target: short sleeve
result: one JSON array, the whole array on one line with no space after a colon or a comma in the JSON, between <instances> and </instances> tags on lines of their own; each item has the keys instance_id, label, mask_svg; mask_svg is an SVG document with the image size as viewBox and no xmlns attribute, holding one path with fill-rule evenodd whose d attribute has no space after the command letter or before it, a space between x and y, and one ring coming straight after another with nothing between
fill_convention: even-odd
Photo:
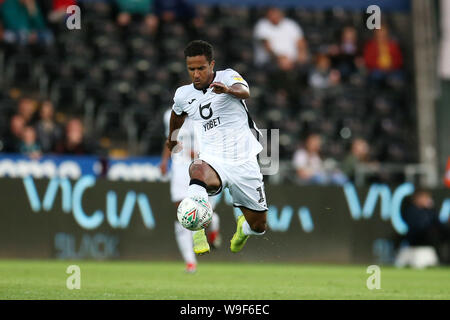
<instances>
[{"instance_id":1,"label":"short sleeve","mask_svg":"<svg viewBox=\"0 0 450 320\"><path fill-rule=\"evenodd\" d=\"M292 20L288 20L290 23L292 31L291 30L291 35L298 40L302 39L304 38L304 34L302 29L296 22Z\"/></svg>"},{"instance_id":2,"label":"short sleeve","mask_svg":"<svg viewBox=\"0 0 450 320\"><path fill-rule=\"evenodd\" d=\"M269 36L268 31L267 24L263 19L256 24L254 31L254 38L257 40L264 40L268 38Z\"/></svg>"},{"instance_id":3,"label":"short sleeve","mask_svg":"<svg viewBox=\"0 0 450 320\"><path fill-rule=\"evenodd\" d=\"M172 108L172 110L176 113L174 114L181 115L184 111L183 106L181 105L179 97L179 91L177 90L174 97L173 101L174 101Z\"/></svg>"},{"instance_id":4,"label":"short sleeve","mask_svg":"<svg viewBox=\"0 0 450 320\"><path fill-rule=\"evenodd\" d=\"M224 84L228 86L229 87L237 83L239 83L245 85L246 87L250 87L249 86L245 79L237 72L231 69L227 69L225 74L224 77L224 81L223 79Z\"/></svg>"},{"instance_id":5,"label":"short sleeve","mask_svg":"<svg viewBox=\"0 0 450 320\"><path fill-rule=\"evenodd\" d=\"M165 131L165 135L167 136L169 135L170 127L170 122L171 114L172 110L170 109L164 113L163 122L164 120Z\"/></svg>"},{"instance_id":6,"label":"short sleeve","mask_svg":"<svg viewBox=\"0 0 450 320\"><path fill-rule=\"evenodd\" d=\"M304 150L300 149L296 151L293 158L293 165L295 169L298 169L306 167L307 163L307 158L306 153Z\"/></svg>"}]
</instances>

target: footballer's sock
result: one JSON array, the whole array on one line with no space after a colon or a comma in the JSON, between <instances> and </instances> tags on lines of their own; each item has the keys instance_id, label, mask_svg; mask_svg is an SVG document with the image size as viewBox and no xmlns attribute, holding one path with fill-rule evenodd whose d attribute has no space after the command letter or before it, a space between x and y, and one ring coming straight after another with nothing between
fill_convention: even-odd
<instances>
[{"instance_id":1,"label":"footballer's sock","mask_svg":"<svg viewBox=\"0 0 450 320\"><path fill-rule=\"evenodd\" d=\"M193 232L185 228L177 221L175 221L175 235L179 250L183 258L186 263L191 263L196 264L196 259L195 254L193 250L193 241L192 234Z\"/></svg>"},{"instance_id":2,"label":"footballer's sock","mask_svg":"<svg viewBox=\"0 0 450 320\"><path fill-rule=\"evenodd\" d=\"M219 233L219 217L217 213L213 211L212 219L210 224L208 228L208 242L214 247L212 248L216 248L220 247L221 243L221 237Z\"/></svg>"},{"instance_id":3,"label":"footballer's sock","mask_svg":"<svg viewBox=\"0 0 450 320\"><path fill-rule=\"evenodd\" d=\"M202 181L197 179L191 179L190 182L187 193L188 197L198 196L202 196L203 198L208 199L208 195L206 189L207 185Z\"/></svg>"},{"instance_id":4,"label":"footballer's sock","mask_svg":"<svg viewBox=\"0 0 450 320\"><path fill-rule=\"evenodd\" d=\"M246 235L253 235L260 236L264 234L266 232L264 231L260 233L257 232L252 230L249 225L247 221L245 221L242 226L242 232Z\"/></svg>"},{"instance_id":5,"label":"footballer's sock","mask_svg":"<svg viewBox=\"0 0 450 320\"><path fill-rule=\"evenodd\" d=\"M220 220L218 214L215 212L213 212L211 223L209 227L209 229L212 233L213 232L219 231L219 224Z\"/></svg>"}]
</instances>

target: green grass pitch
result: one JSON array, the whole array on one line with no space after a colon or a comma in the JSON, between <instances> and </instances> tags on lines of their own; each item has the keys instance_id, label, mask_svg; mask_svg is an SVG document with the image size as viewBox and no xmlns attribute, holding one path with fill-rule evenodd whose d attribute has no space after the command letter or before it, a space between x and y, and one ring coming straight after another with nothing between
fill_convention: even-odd
<instances>
[{"instance_id":1,"label":"green grass pitch","mask_svg":"<svg viewBox=\"0 0 450 320\"><path fill-rule=\"evenodd\" d=\"M215 299L224 300L265 300L340 299L450 299L450 269L444 267L423 270L399 269L381 265L381 289L368 290L366 282L370 274L366 273L368 266L358 265L318 265L286 263L252 263L230 262L222 263L214 262L200 263L196 274L185 274L183 262L91 261L28 260L0 260L0 299L98 299L203 300ZM66 281L69 276L66 272L68 265L79 265L81 272L81 289L67 290Z\"/></svg>"}]
</instances>

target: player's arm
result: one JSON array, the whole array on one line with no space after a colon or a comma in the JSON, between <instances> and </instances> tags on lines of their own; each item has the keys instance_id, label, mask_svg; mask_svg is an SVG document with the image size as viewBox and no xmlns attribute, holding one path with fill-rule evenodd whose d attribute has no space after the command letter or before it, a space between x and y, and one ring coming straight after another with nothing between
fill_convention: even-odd
<instances>
[{"instance_id":1,"label":"player's arm","mask_svg":"<svg viewBox=\"0 0 450 320\"><path fill-rule=\"evenodd\" d=\"M237 98L240 99L246 99L250 97L250 92L248 87L243 84L239 83L236 83L230 86L228 86L220 82L214 82L209 86L213 88L213 92L219 94L223 93L232 95Z\"/></svg>"},{"instance_id":2,"label":"player's arm","mask_svg":"<svg viewBox=\"0 0 450 320\"><path fill-rule=\"evenodd\" d=\"M177 139L179 130L182 126L187 115L184 111L181 115L177 115L174 111L172 111L170 121L169 130L169 134L166 142L166 146L167 146L170 152L176 147L178 143ZM174 152L178 152L180 150L174 150Z\"/></svg>"},{"instance_id":3,"label":"player's arm","mask_svg":"<svg viewBox=\"0 0 450 320\"><path fill-rule=\"evenodd\" d=\"M303 63L307 62L308 56L308 47L306 42L304 38L300 38L297 42L298 53L298 57L297 58L298 62Z\"/></svg>"},{"instance_id":4,"label":"player's arm","mask_svg":"<svg viewBox=\"0 0 450 320\"><path fill-rule=\"evenodd\" d=\"M263 46L266 51L270 56L272 60L276 60L277 59L277 55L275 53L272 49L268 40L264 39L263 39L261 40L260 40Z\"/></svg>"},{"instance_id":5,"label":"player's arm","mask_svg":"<svg viewBox=\"0 0 450 320\"><path fill-rule=\"evenodd\" d=\"M161 162L159 166L162 174L166 176L168 164L170 157L171 153L167 145L167 143L165 143L163 147L163 150L161 158Z\"/></svg>"}]
</instances>

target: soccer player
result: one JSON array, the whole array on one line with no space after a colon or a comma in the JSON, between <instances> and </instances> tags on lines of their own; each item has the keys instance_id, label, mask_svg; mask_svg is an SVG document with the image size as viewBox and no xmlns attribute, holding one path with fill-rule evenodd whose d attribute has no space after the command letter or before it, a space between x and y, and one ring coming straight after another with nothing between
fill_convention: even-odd
<instances>
[{"instance_id":1,"label":"soccer player","mask_svg":"<svg viewBox=\"0 0 450 320\"><path fill-rule=\"evenodd\" d=\"M188 172L189 165L195 157L194 132L192 122L187 118L182 127L178 136L179 140L185 147L183 151L178 153L174 153L172 157L172 173L170 177L170 184L171 200L177 208L180 202L186 197L190 179ZM186 264L185 270L188 274L196 272L197 262L193 248L193 232L182 227L177 219L174 226L175 228L175 237L180 252ZM208 241L215 247L220 246L219 223L219 217L217 213L213 212L212 220L208 230ZM166 145L163 150L162 159L160 166L161 171L164 176L167 172L169 159L171 154ZM169 132L169 125L171 113L171 108L164 113L164 122L167 135ZM215 208L216 200L212 196L209 200L213 209Z\"/></svg>"},{"instance_id":2,"label":"soccer player","mask_svg":"<svg viewBox=\"0 0 450 320\"><path fill-rule=\"evenodd\" d=\"M262 151L262 146L253 134L251 129L255 129L256 134L260 134L249 114L244 100L250 97L249 86L239 73L231 69L219 71L214 71L215 64L212 45L199 39L189 43L184 51L186 65L192 83L178 88L175 93L170 122L170 130L166 144L170 151L179 152L180 147L177 140L177 131L183 124L186 118L194 120L194 127L199 137L199 158L192 163L189 168L190 180L187 197L201 196L206 202L208 195L218 194L224 187L228 187L233 200L233 205L241 210L243 214L237 219L237 229L231 241L230 248L232 252L240 252L250 235L263 235L266 230L267 205L265 196L263 179L257 159L257 154ZM204 229L194 232L194 252L198 254L210 252Z\"/></svg>"}]
</instances>

